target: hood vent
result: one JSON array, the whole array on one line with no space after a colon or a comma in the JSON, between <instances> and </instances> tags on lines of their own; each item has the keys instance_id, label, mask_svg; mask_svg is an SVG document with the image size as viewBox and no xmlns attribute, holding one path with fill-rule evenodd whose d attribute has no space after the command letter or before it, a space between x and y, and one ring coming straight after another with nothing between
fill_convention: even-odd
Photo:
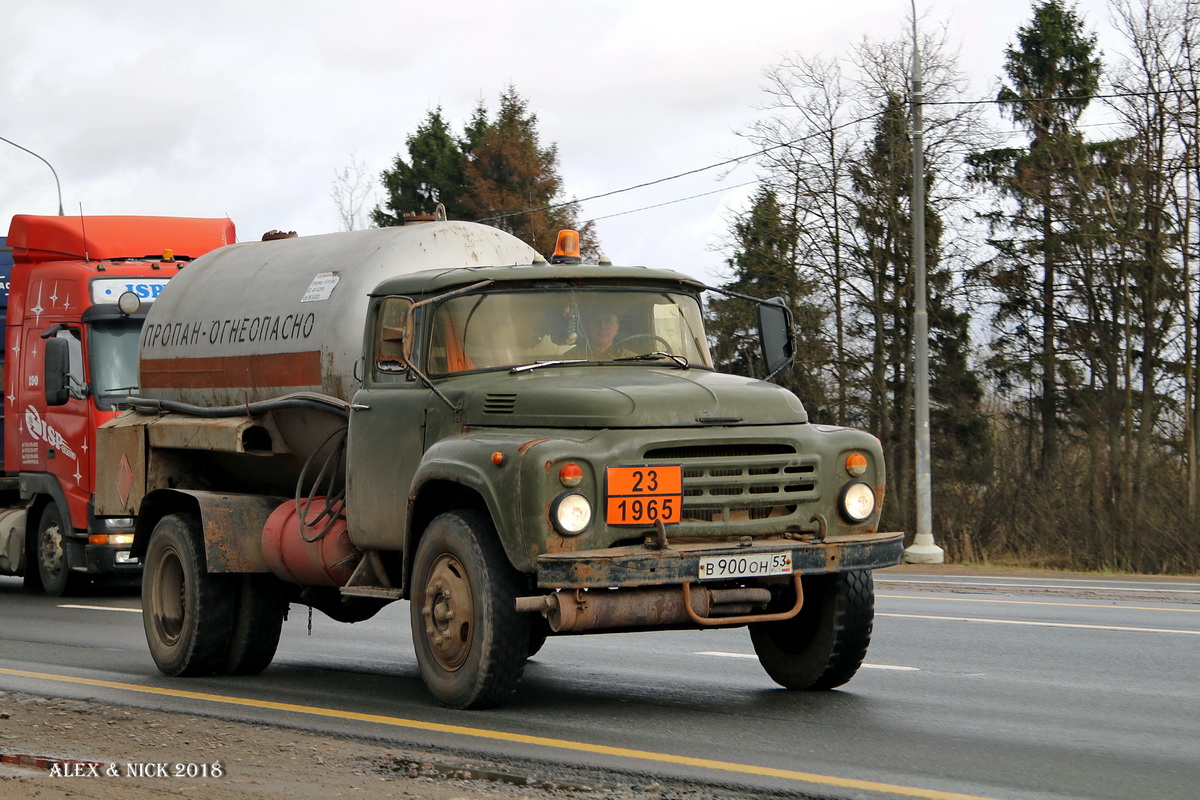
<instances>
[{"instance_id":1,"label":"hood vent","mask_svg":"<svg viewBox=\"0 0 1200 800\"><path fill-rule=\"evenodd\" d=\"M517 394L504 394L492 393L485 396L483 403L483 412L490 414L510 414L514 413Z\"/></svg>"}]
</instances>

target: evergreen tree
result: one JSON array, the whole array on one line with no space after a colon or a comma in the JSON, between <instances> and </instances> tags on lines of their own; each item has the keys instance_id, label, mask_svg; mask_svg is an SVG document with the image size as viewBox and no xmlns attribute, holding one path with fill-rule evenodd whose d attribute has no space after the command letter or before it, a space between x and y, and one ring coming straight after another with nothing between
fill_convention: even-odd
<instances>
[{"instance_id":1,"label":"evergreen tree","mask_svg":"<svg viewBox=\"0 0 1200 800\"><path fill-rule=\"evenodd\" d=\"M552 253L559 229L570 228L579 231L585 258L594 258L600 253L593 224L578 222L578 206L562 202L562 181L559 173L557 147L540 145L536 116L511 84L501 93L499 108L493 120L483 100L477 105L460 138L453 135L439 108L429 112L424 122L406 139L408 160L397 154L392 168L381 173L387 200L371 212L372 220L376 226L401 225L406 214L431 214L439 203L444 205L449 219L479 221L506 230L547 255Z\"/></svg>"},{"instance_id":2,"label":"evergreen tree","mask_svg":"<svg viewBox=\"0 0 1200 800\"><path fill-rule=\"evenodd\" d=\"M1083 208L1089 153L1078 128L1079 119L1099 85L1101 65L1096 53L1096 39L1086 34L1080 17L1060 0L1044 0L1034 5L1032 21L1017 32L1017 45L1006 49L1005 71L1010 83L1002 88L997 98L1010 117L1029 134L1029 146L983 152L972 159L978 178L991 184L1018 204L1015 217L1003 209L990 215L995 230L1011 232L992 241L1001 255L987 276L1001 295L997 320L1005 331L992 364L1003 385L1013 385L1014 379L1040 385L1037 420L1041 429L1040 464L1043 472L1054 468L1059 455L1060 369L1059 282L1078 227L1069 224L1073 209Z\"/></svg>"},{"instance_id":3,"label":"evergreen tree","mask_svg":"<svg viewBox=\"0 0 1200 800\"><path fill-rule=\"evenodd\" d=\"M387 197L385 204L372 210L372 222L379 227L401 225L405 214L432 214L439 203L444 204L449 219L473 219L463 200L465 191L464 156L460 144L451 133L439 107L428 112L427 118L406 141L409 160L405 161L399 154L395 157L392 168L383 172L381 177Z\"/></svg>"},{"instance_id":4,"label":"evergreen tree","mask_svg":"<svg viewBox=\"0 0 1200 800\"><path fill-rule=\"evenodd\" d=\"M813 284L800 274L794 262L796 231L785 219L775 191L763 185L754 195L750 209L732 224L734 254L726 262L732 271L732 279L721 288L764 299L781 296L792 310L797 338L797 355L795 367L776 376L775 381L790 389L802 399L811 418L821 420L828 416L824 375L830 356L823 329L824 313L812 300ZM720 370L753 377L765 377L757 333L757 310L753 304L739 298L713 298L708 303L709 331L713 341L714 360Z\"/></svg>"},{"instance_id":5,"label":"evergreen tree","mask_svg":"<svg viewBox=\"0 0 1200 800\"><path fill-rule=\"evenodd\" d=\"M475 111L462 143L465 154L463 203L471 218L485 221L515 235L543 253L552 252L559 229L577 229L585 246L595 247L593 225L578 223L578 206L560 201L563 192L556 145L541 146L537 127L537 116L529 111L527 102L510 84L501 94L497 116L492 120L482 102Z\"/></svg>"}]
</instances>

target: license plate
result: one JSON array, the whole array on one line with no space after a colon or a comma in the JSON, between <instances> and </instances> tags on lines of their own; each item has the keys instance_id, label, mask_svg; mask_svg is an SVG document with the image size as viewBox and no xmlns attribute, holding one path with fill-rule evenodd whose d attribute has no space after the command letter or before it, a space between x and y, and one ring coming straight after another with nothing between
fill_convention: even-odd
<instances>
[{"instance_id":1,"label":"license plate","mask_svg":"<svg viewBox=\"0 0 1200 800\"><path fill-rule=\"evenodd\" d=\"M629 525L648 526L660 521L665 524L677 524L681 518L683 494L682 485L682 465L657 466L626 466L606 468L606 524L616 526Z\"/></svg>"},{"instance_id":2,"label":"license plate","mask_svg":"<svg viewBox=\"0 0 1200 800\"><path fill-rule=\"evenodd\" d=\"M740 555L727 555L702 557L699 562L698 575L699 580L708 580L785 575L792 575L792 561L790 551L781 553L764 553Z\"/></svg>"}]
</instances>

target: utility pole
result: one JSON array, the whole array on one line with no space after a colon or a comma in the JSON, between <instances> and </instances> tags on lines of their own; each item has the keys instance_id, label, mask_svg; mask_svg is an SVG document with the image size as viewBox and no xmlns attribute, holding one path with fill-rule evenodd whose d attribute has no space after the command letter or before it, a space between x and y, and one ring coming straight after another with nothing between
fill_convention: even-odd
<instances>
[{"instance_id":1,"label":"utility pole","mask_svg":"<svg viewBox=\"0 0 1200 800\"><path fill-rule=\"evenodd\" d=\"M7 143L39 159L49 167L55 180L58 197L58 216L64 216L62 201L61 188L57 174L52 165L46 159L34 152L16 143L2 137L0 137L0 141Z\"/></svg>"},{"instance_id":2,"label":"utility pole","mask_svg":"<svg viewBox=\"0 0 1200 800\"><path fill-rule=\"evenodd\" d=\"M909 563L939 564L944 562L944 550L935 544L932 529L929 407L928 326L925 251L925 176L923 153L923 78L918 39L915 0L912 0L913 15L912 108L913 177L911 202L914 285L914 301L915 443L916 501L917 522L914 543L905 550L904 560Z\"/></svg>"}]
</instances>

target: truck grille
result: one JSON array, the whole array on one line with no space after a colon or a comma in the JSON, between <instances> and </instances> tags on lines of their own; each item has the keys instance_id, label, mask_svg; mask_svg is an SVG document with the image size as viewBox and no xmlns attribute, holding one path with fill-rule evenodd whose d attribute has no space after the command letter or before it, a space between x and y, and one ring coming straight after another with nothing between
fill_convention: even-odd
<instances>
[{"instance_id":1,"label":"truck grille","mask_svg":"<svg viewBox=\"0 0 1200 800\"><path fill-rule=\"evenodd\" d=\"M645 460L682 464L684 492L682 523L728 527L732 523L790 516L796 513L799 503L817 498L817 457L798 456L793 446L785 444L738 444L725 446L717 445L678 446L653 449L645 453Z\"/></svg>"}]
</instances>

